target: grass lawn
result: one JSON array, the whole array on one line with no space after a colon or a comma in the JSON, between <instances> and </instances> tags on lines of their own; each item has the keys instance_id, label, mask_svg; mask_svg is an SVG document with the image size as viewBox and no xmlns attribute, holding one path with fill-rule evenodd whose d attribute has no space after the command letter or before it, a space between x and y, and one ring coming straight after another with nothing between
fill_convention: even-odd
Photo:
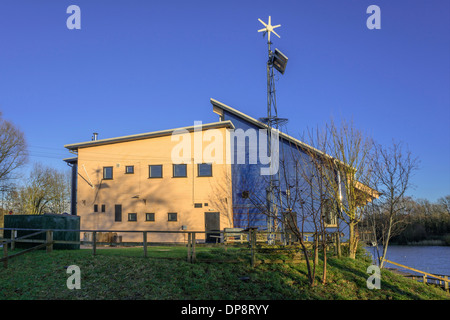
<instances>
[{"instance_id":1,"label":"grass lawn","mask_svg":"<svg viewBox=\"0 0 450 320\"><path fill-rule=\"evenodd\" d=\"M239 263L199 262L193 264L186 262L186 247L149 247L148 258L143 258L143 248L133 248L97 249L97 255L93 257L91 249L72 250L56 250L48 254L44 250L34 251L10 260L6 270L0 264L0 299L27 300L57 299L68 300L124 300L128 299L149 300L321 300L433 300L450 299L450 295L441 289L425 285L403 277L386 270L382 270L380 290L369 290L365 284L369 275L366 271L371 262L363 259L359 260L328 258L328 284L320 284L321 266L318 270L318 284L312 288L307 283L306 268L304 264L263 264L251 269L247 253L230 249L226 253L223 248L196 247L197 259L214 259L218 261L240 258L247 260ZM66 283L69 276L66 268L71 265L77 265L81 271L81 289L68 290Z\"/></svg>"}]
</instances>

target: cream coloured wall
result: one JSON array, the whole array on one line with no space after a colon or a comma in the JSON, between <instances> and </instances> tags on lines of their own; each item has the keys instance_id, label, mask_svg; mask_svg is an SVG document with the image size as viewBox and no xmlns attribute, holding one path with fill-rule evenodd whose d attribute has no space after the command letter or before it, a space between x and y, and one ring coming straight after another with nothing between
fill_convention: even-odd
<instances>
[{"instance_id":1,"label":"cream coloured wall","mask_svg":"<svg viewBox=\"0 0 450 320\"><path fill-rule=\"evenodd\" d=\"M187 178L173 178L173 170L172 151L181 141L172 141L170 135L131 141L78 148L77 214L80 216L81 230L166 230L181 231L183 225L189 231L205 231L205 212L220 212L220 228L232 227L231 165L225 163L226 149L225 144L221 145L222 159L212 164L212 177L198 177L197 164L193 163L194 151L194 133L190 132L191 159L187 166ZM180 234L148 233L148 242L174 242L185 241L186 235ZM149 165L163 165L163 178L149 178ZM142 241L142 233L120 233L123 241ZM103 167L113 167L113 180L103 180ZM122 205L122 222L115 221L115 207L118 204ZM201 150L210 150L213 142L202 140ZM168 212L177 212L178 221L168 221ZM227 128L214 129L223 136L223 142L228 133ZM137 213L137 221L128 221L128 213ZM155 213L155 221L146 221L146 213ZM134 166L134 174L125 173L126 166ZM202 208L194 208L194 203L202 203ZM197 137L205 137L206 131L201 131ZM196 239L204 239L204 235L198 234ZM94 212L94 204L98 205L98 212ZM217 148L213 155L220 154ZM100 211L105 204L105 212Z\"/></svg>"}]
</instances>

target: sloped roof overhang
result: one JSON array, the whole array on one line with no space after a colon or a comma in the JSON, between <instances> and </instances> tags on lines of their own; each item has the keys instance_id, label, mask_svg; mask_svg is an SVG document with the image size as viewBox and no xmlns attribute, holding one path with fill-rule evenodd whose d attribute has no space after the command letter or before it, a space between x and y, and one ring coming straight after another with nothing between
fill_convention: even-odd
<instances>
[{"instance_id":1,"label":"sloped roof overhang","mask_svg":"<svg viewBox=\"0 0 450 320\"><path fill-rule=\"evenodd\" d=\"M64 147L71 151L76 151L80 148L92 147L110 144L147 139L170 135L183 132L185 131L192 132L196 129L201 128L201 130L213 129L222 128L230 128L234 129L234 124L230 121L222 121L218 122L204 124L185 127L145 133L118 137L105 139L96 140L84 142L69 144L65 145Z\"/></svg>"}]
</instances>

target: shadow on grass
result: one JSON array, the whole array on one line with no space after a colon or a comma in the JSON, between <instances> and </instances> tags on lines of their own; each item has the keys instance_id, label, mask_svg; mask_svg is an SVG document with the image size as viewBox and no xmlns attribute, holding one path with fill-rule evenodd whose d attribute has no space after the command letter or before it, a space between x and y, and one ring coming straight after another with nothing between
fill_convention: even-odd
<instances>
[{"instance_id":1,"label":"shadow on grass","mask_svg":"<svg viewBox=\"0 0 450 320\"><path fill-rule=\"evenodd\" d=\"M372 275L360 269L354 264L358 263L347 258L340 259L332 258L328 260L328 265L339 269L342 275L346 280L354 282L358 286L362 288L367 288L367 279ZM386 294L387 296L392 298L392 294L396 294L407 299L420 300L424 298L412 292L403 289L398 285L394 284L396 275L390 275L387 278L387 271L382 269L381 274L381 288L380 295ZM370 262L364 263L360 262L368 268L371 264ZM377 289L371 289L374 290L379 290Z\"/></svg>"}]
</instances>

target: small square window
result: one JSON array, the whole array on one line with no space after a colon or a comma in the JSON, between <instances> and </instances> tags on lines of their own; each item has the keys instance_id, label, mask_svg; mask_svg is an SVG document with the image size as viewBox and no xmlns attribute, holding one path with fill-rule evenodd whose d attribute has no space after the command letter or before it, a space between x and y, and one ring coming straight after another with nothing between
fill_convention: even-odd
<instances>
[{"instance_id":1,"label":"small square window","mask_svg":"<svg viewBox=\"0 0 450 320\"><path fill-rule=\"evenodd\" d=\"M134 174L134 166L126 166L125 169L125 173L128 174Z\"/></svg>"},{"instance_id":2,"label":"small square window","mask_svg":"<svg viewBox=\"0 0 450 320\"><path fill-rule=\"evenodd\" d=\"M211 177L212 175L212 164L204 163L202 164L198 164L198 176L201 177Z\"/></svg>"},{"instance_id":3,"label":"small square window","mask_svg":"<svg viewBox=\"0 0 450 320\"><path fill-rule=\"evenodd\" d=\"M128 221L137 221L137 213L128 213Z\"/></svg>"},{"instance_id":4,"label":"small square window","mask_svg":"<svg viewBox=\"0 0 450 320\"><path fill-rule=\"evenodd\" d=\"M98 205L96 204L94 204L94 209L93 207L94 211L94 212L98 212Z\"/></svg>"},{"instance_id":5,"label":"small square window","mask_svg":"<svg viewBox=\"0 0 450 320\"><path fill-rule=\"evenodd\" d=\"M149 178L162 178L162 173L163 173L162 169L162 165L149 165Z\"/></svg>"},{"instance_id":6,"label":"small square window","mask_svg":"<svg viewBox=\"0 0 450 320\"><path fill-rule=\"evenodd\" d=\"M174 164L173 167L173 177L187 177L187 165L185 164Z\"/></svg>"},{"instance_id":7,"label":"small square window","mask_svg":"<svg viewBox=\"0 0 450 320\"><path fill-rule=\"evenodd\" d=\"M155 213L146 213L146 221L155 221Z\"/></svg>"},{"instance_id":8,"label":"small square window","mask_svg":"<svg viewBox=\"0 0 450 320\"><path fill-rule=\"evenodd\" d=\"M103 167L103 179L107 180L112 179L113 179L113 167Z\"/></svg>"},{"instance_id":9,"label":"small square window","mask_svg":"<svg viewBox=\"0 0 450 320\"><path fill-rule=\"evenodd\" d=\"M177 213L168 213L168 221L177 221Z\"/></svg>"}]
</instances>

